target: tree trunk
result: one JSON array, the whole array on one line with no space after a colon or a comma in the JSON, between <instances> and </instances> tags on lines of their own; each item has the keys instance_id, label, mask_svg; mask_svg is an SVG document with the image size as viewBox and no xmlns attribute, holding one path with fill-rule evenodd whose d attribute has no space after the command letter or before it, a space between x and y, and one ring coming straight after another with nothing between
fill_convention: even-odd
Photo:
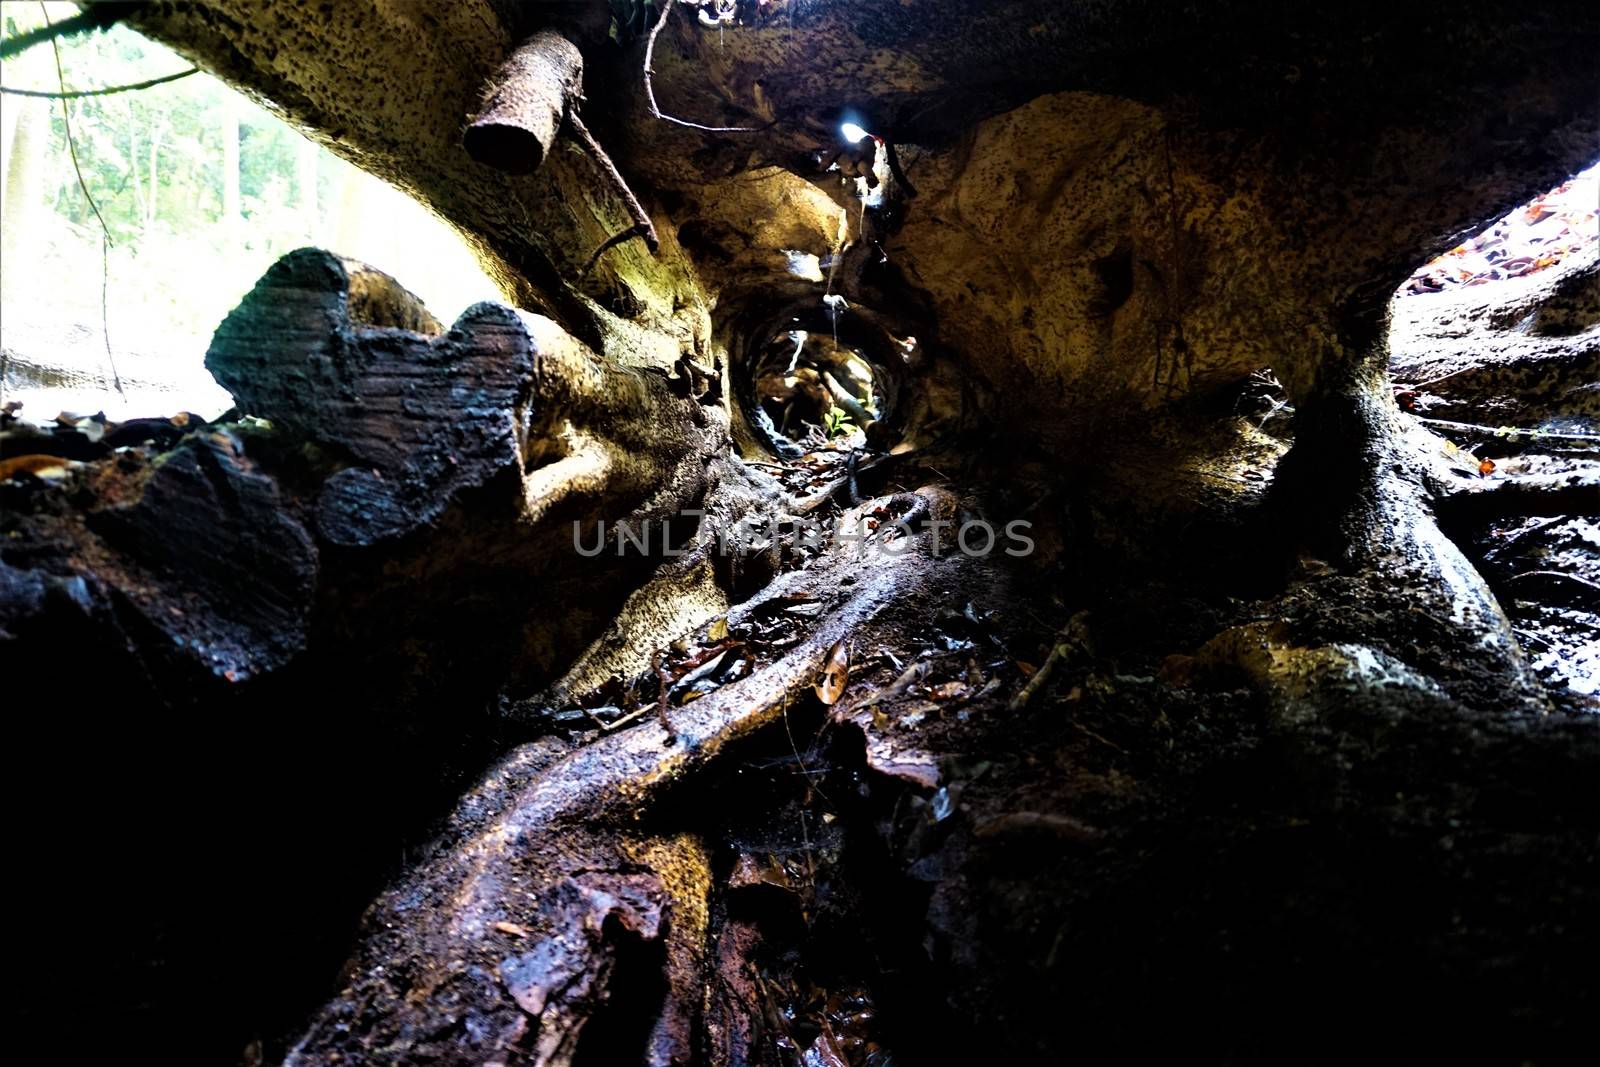
<instances>
[{"instance_id":1,"label":"tree trunk","mask_svg":"<svg viewBox=\"0 0 1600 1067\"><path fill-rule=\"evenodd\" d=\"M8 111L15 111L14 126L7 161L3 208L6 220L4 231L4 247L0 252L14 264L26 257L31 246L38 216L46 208L43 200L44 160L49 140L51 102L47 100L25 99L5 104Z\"/></svg>"},{"instance_id":2,"label":"tree trunk","mask_svg":"<svg viewBox=\"0 0 1600 1067\"><path fill-rule=\"evenodd\" d=\"M227 95L224 99L220 117L220 135L222 147L221 174L221 194L222 198L220 223L230 247L236 250L242 246L242 223L240 185L240 139L239 109L234 97Z\"/></svg>"},{"instance_id":3,"label":"tree trunk","mask_svg":"<svg viewBox=\"0 0 1600 1067\"><path fill-rule=\"evenodd\" d=\"M141 176L139 124L130 106L125 106L124 112L128 125L128 144L129 178L132 187L136 218L143 219L148 217L149 213L145 186Z\"/></svg>"},{"instance_id":4,"label":"tree trunk","mask_svg":"<svg viewBox=\"0 0 1600 1067\"><path fill-rule=\"evenodd\" d=\"M318 163L319 147L311 140L303 140L297 145L295 189L298 207L302 217L307 240L314 242L321 228L318 193Z\"/></svg>"},{"instance_id":5,"label":"tree trunk","mask_svg":"<svg viewBox=\"0 0 1600 1067\"><path fill-rule=\"evenodd\" d=\"M159 169L160 147L165 130L164 126L157 124L151 131L148 149L149 154L147 174L149 194L145 207L144 224L147 229L153 226L159 215L160 197Z\"/></svg>"}]
</instances>

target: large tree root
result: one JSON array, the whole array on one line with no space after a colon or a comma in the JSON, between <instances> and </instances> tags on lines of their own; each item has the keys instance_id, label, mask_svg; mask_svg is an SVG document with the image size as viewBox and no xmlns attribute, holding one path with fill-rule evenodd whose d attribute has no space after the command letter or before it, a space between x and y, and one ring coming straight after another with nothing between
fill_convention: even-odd
<instances>
[{"instance_id":1,"label":"large tree root","mask_svg":"<svg viewBox=\"0 0 1600 1067\"><path fill-rule=\"evenodd\" d=\"M690 835L645 830L664 796L704 771L745 737L782 724L791 706L802 706L829 650L843 640L862 650L916 625L957 589L970 589L977 562L957 555L933 558L927 533L917 533L864 567L841 545L804 570L785 575L727 615L727 632L738 637L762 616L802 602L819 602L822 612L801 642L744 678L670 713L671 732L651 720L567 752L547 741L514 753L465 798L434 856L373 906L350 986L325 1008L288 1059L293 1063L511 1062L570 1064L586 1024L605 1000L628 941L663 942L667 993L645 1059L651 1064L686 1063L693 1057L692 1028L704 990L707 894L711 883L703 844ZM951 518L956 502L945 493L928 491L870 503L845 516L846 526L890 505Z\"/></svg>"},{"instance_id":2,"label":"large tree root","mask_svg":"<svg viewBox=\"0 0 1600 1067\"><path fill-rule=\"evenodd\" d=\"M766 1063L784 1047L827 1060L842 1040L825 1022L809 1050L772 1017L789 973L765 944L773 929L726 904L734 893L796 894L781 861L742 851L731 873L713 864L717 795L696 788L803 705L836 640L849 637L859 665L835 716L864 735L866 767L914 786L886 823L893 859L863 891L913 908L908 939L927 938L942 992L964 1016L1010 1020L1004 1038L952 1023L940 1039L902 1036L908 1048L1046 1054L1060 1033L1018 1013L1042 1009L1048 989L1079 988L1065 944L1096 957L1095 914L1117 890L1181 894L1188 882L1162 873L1175 825L1229 835L1219 856L1190 860L1227 879L1262 823L1301 820L1320 826L1370 818L1375 795L1408 781L1419 797L1396 808L1387 832L1407 841L1468 810L1449 752L1476 767L1524 748L1518 760L1561 744L1491 593L1430 517L1424 458L1378 382L1332 394L1303 428L1308 449L1282 473L1320 491L1327 506L1299 536L1303 560L1286 590L1239 613L1257 616L1168 661L1158 682L1095 647L1093 617L1075 616L1051 676L1031 685L1027 708L1005 713L1021 679L923 657L905 669L867 658L866 648L922 648L953 617L968 648L1015 607L997 568L962 559L931 560L924 537L904 556L863 566L832 552L728 612L729 632L738 637L765 613L820 598L816 625L792 651L669 715L670 730L650 719L575 748L551 738L516 751L467 796L431 857L374 905L349 986L319 1014L289 1062L583 1062L608 1026L640 1032L643 1062ZM1232 798L1225 824L1169 812L1154 797L1183 796L1184 778L1132 779L1156 759L1221 761L1221 772L1266 776L1261 797ZM1218 741L1182 734L1180 753L1159 756L1167 713L1205 718ZM870 501L856 515L898 505L949 518L955 501L925 490L920 497ZM1115 1019L1104 1033L1086 1031L1085 1048L1159 1044ZM1337 923L1359 922L1376 899L1331 903ZM1205 898L1180 932L1203 938L1215 903ZM1261 700L1260 717L1223 695L1242 680ZM918 879L933 883L927 916L915 912ZM1227 763L1254 746L1269 769ZM1316 881L1293 890L1319 902L1333 890ZM660 997L636 998L641 974Z\"/></svg>"}]
</instances>

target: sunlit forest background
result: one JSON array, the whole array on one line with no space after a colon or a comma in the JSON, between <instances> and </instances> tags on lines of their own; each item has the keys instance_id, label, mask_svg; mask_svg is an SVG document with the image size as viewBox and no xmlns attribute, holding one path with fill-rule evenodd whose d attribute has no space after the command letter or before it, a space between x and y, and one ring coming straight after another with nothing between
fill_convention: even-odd
<instances>
[{"instance_id":1,"label":"sunlit forest background","mask_svg":"<svg viewBox=\"0 0 1600 1067\"><path fill-rule=\"evenodd\" d=\"M210 75L199 73L148 89L72 100L63 101L5 94L0 99L0 341L5 351L4 400L22 399L27 417L46 420L64 408L119 417L191 411L214 418L230 401L202 368L212 331L275 259L294 248L316 244L371 263L397 277L447 323L474 301L502 298L457 234L410 197L339 159ZM3 64L0 81L7 89L81 90L139 82L189 68L182 57L120 26L106 33L68 38L60 46L60 77L49 45L34 48ZM72 4L3 2L0 17L5 35L74 13ZM69 121L83 181L109 233L109 245L74 169L66 133ZM112 387L113 360L126 395Z\"/></svg>"}]
</instances>

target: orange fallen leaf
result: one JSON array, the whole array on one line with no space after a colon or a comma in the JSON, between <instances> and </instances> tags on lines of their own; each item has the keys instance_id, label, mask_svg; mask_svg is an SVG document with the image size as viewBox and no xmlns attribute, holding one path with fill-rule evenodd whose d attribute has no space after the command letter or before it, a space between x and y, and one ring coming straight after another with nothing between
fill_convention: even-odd
<instances>
[{"instance_id":1,"label":"orange fallen leaf","mask_svg":"<svg viewBox=\"0 0 1600 1067\"><path fill-rule=\"evenodd\" d=\"M529 932L525 927L515 923L504 921L497 921L491 924L492 928L500 932L519 937L526 937Z\"/></svg>"},{"instance_id":2,"label":"orange fallen leaf","mask_svg":"<svg viewBox=\"0 0 1600 1067\"><path fill-rule=\"evenodd\" d=\"M55 480L65 477L76 463L53 456L34 454L29 454L0 460L0 481L7 481L24 474L30 474L42 480Z\"/></svg>"},{"instance_id":3,"label":"orange fallen leaf","mask_svg":"<svg viewBox=\"0 0 1600 1067\"><path fill-rule=\"evenodd\" d=\"M1478 468L1480 475L1489 475L1495 471L1496 465L1493 460L1485 458L1480 463Z\"/></svg>"},{"instance_id":4,"label":"orange fallen leaf","mask_svg":"<svg viewBox=\"0 0 1600 1067\"><path fill-rule=\"evenodd\" d=\"M849 652L845 640L839 640L829 651L825 661L820 679L813 688L818 698L825 706L833 706L841 699L849 679Z\"/></svg>"}]
</instances>

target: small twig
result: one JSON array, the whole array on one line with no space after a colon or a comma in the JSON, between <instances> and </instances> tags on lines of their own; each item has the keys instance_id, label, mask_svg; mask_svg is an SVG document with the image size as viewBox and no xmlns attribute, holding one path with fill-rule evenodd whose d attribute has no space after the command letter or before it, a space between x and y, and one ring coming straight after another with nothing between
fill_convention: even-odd
<instances>
[{"instance_id":1,"label":"small twig","mask_svg":"<svg viewBox=\"0 0 1600 1067\"><path fill-rule=\"evenodd\" d=\"M1549 641L1532 631L1519 628L1515 628L1512 632L1526 640L1536 642L1545 648L1549 648L1553 647Z\"/></svg>"},{"instance_id":2,"label":"small twig","mask_svg":"<svg viewBox=\"0 0 1600 1067\"><path fill-rule=\"evenodd\" d=\"M24 89L0 86L0 93L18 96L53 99L73 99L111 95L125 92L141 90L182 79L200 72L198 67L192 67L180 72L135 83L87 90L75 90L51 91Z\"/></svg>"},{"instance_id":3,"label":"small twig","mask_svg":"<svg viewBox=\"0 0 1600 1067\"><path fill-rule=\"evenodd\" d=\"M1008 711L1017 711L1027 706L1035 694L1043 688L1049 680L1056 666L1070 652L1065 641L1058 641L1053 646L1045 661L1010 702Z\"/></svg>"},{"instance_id":4,"label":"small twig","mask_svg":"<svg viewBox=\"0 0 1600 1067\"><path fill-rule=\"evenodd\" d=\"M1486 433L1511 439L1524 436L1534 439L1549 439L1591 441L1600 442L1600 434L1577 432L1561 432L1511 427L1500 427L1420 416L1412 416L1422 423L1464 431Z\"/></svg>"},{"instance_id":5,"label":"small twig","mask_svg":"<svg viewBox=\"0 0 1600 1067\"><path fill-rule=\"evenodd\" d=\"M659 653L657 654L655 671L656 670L659 692L656 708L657 717L662 728L666 732L669 744L676 740L676 733L668 716L668 709L671 690L670 676Z\"/></svg>"},{"instance_id":6,"label":"small twig","mask_svg":"<svg viewBox=\"0 0 1600 1067\"><path fill-rule=\"evenodd\" d=\"M664 114L658 106L652 85L653 67L653 52L657 38L676 4L676 0L665 0L660 15L648 35L643 64L643 83L647 101L652 116L660 120L705 132L759 132L771 127L775 122L759 127L708 126Z\"/></svg>"},{"instance_id":7,"label":"small twig","mask_svg":"<svg viewBox=\"0 0 1600 1067\"><path fill-rule=\"evenodd\" d=\"M639 719L654 709L654 705L644 705L615 720L606 723L591 715L590 717L599 723L602 730L608 732L618 729Z\"/></svg>"},{"instance_id":8,"label":"small twig","mask_svg":"<svg viewBox=\"0 0 1600 1067\"><path fill-rule=\"evenodd\" d=\"M1415 384L1395 383L1397 388L1409 391L1418 390L1433 385L1471 370L1480 369L1479 365L1471 364L1455 370Z\"/></svg>"},{"instance_id":9,"label":"small twig","mask_svg":"<svg viewBox=\"0 0 1600 1067\"><path fill-rule=\"evenodd\" d=\"M589 258L580 276L586 276L605 251L635 237L642 237L652 253L659 251L659 239L652 221L609 156L586 127L577 111L575 107L567 114L567 120L573 132L605 174L626 206L635 225L614 235L601 244Z\"/></svg>"},{"instance_id":10,"label":"small twig","mask_svg":"<svg viewBox=\"0 0 1600 1067\"><path fill-rule=\"evenodd\" d=\"M1552 526L1568 521L1571 516L1558 515L1552 517L1541 519L1531 525L1506 536L1499 541L1497 548L1502 549L1515 544L1527 536L1541 532Z\"/></svg>"},{"instance_id":11,"label":"small twig","mask_svg":"<svg viewBox=\"0 0 1600 1067\"><path fill-rule=\"evenodd\" d=\"M1545 570L1532 570L1513 575L1506 581L1515 581L1531 577L1542 577L1563 579L1578 583L1596 591L1600 593L1600 584L1579 576L1559 571Z\"/></svg>"},{"instance_id":12,"label":"small twig","mask_svg":"<svg viewBox=\"0 0 1600 1067\"><path fill-rule=\"evenodd\" d=\"M1072 724L1075 729L1094 740L1126 755L1126 749L1098 733L1085 727L1075 722Z\"/></svg>"},{"instance_id":13,"label":"small twig","mask_svg":"<svg viewBox=\"0 0 1600 1067\"><path fill-rule=\"evenodd\" d=\"M1074 651L1078 643L1076 636L1081 631L1087 612L1077 612L1060 631L1045 661L1010 702L1008 711L1018 711L1025 707L1047 684L1057 665Z\"/></svg>"},{"instance_id":14,"label":"small twig","mask_svg":"<svg viewBox=\"0 0 1600 1067\"><path fill-rule=\"evenodd\" d=\"M670 688L670 676L663 663L662 655L659 650L652 656L651 671L656 676L660 692L657 700L649 704L643 704L624 715L607 723L590 714L590 718L597 722L603 732L612 732L637 720L654 711L668 735L669 741L675 739L675 733L667 717L667 705Z\"/></svg>"},{"instance_id":15,"label":"small twig","mask_svg":"<svg viewBox=\"0 0 1600 1067\"><path fill-rule=\"evenodd\" d=\"M608 250L636 237L645 237L648 243L653 228L640 225L635 225L617 233L606 239L589 257L579 275L580 279L586 277L593 269L602 255Z\"/></svg>"},{"instance_id":16,"label":"small twig","mask_svg":"<svg viewBox=\"0 0 1600 1067\"><path fill-rule=\"evenodd\" d=\"M116 367L109 338L108 292L109 278L109 250L113 242L106 222L88 187L82 172L71 127L70 112L66 98L60 99L66 143L80 189L99 223L102 233L102 334L108 361L113 377L113 384L118 395L125 398L125 392ZM59 37L51 36L51 43L61 91L65 94L64 73L59 47ZM42 0L39 4L48 29L51 25L48 9Z\"/></svg>"}]
</instances>

